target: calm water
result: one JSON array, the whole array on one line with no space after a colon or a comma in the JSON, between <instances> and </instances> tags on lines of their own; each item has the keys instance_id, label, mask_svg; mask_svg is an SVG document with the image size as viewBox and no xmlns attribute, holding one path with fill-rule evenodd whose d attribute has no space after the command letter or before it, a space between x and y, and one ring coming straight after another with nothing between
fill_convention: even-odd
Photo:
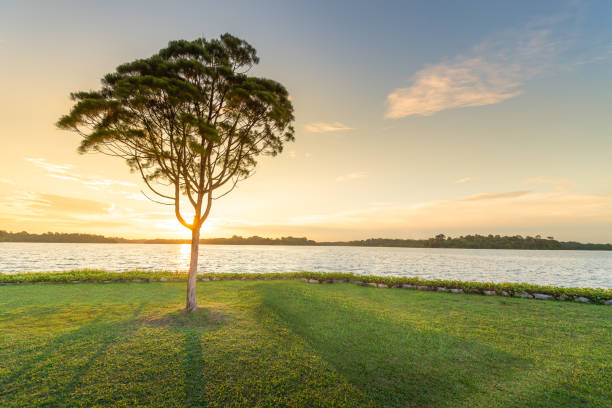
<instances>
[{"instance_id":1,"label":"calm water","mask_svg":"<svg viewBox=\"0 0 612 408\"><path fill-rule=\"evenodd\" d=\"M205 245L200 247L200 272L282 272L307 270L328 272L335 271L375 275L414 276L433 279L449 279L502 282L506 281L569 286L612 288L612 251L536 251L514 250L428 249L404 248L322 247L286 246L239 246ZM0 243L0 272L11 273L30 271L51 271L86 268L95 268L118 271L135 269L158 270L187 270L189 261L189 246L172 244L165 245L127 244L68 244Z\"/></svg>"}]
</instances>

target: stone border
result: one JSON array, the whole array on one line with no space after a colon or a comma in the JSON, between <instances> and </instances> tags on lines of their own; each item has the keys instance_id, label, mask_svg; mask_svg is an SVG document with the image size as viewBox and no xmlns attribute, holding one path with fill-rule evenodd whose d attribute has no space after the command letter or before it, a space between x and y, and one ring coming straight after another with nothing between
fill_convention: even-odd
<instances>
[{"instance_id":1,"label":"stone border","mask_svg":"<svg viewBox=\"0 0 612 408\"><path fill-rule=\"evenodd\" d=\"M497 296L544 300L569 301L573 301L579 303L596 304L590 299L583 296L578 296L573 298L564 294L557 297L547 294L534 292L530 293L525 291L512 294L506 291L499 293L493 290L483 290L475 289L467 292L460 288L453 288L406 284L401 284L391 285L380 282L366 282L358 280L341 280L337 279L324 281L312 278L302 278L303 281L313 284L328 283L350 283L365 287L384 288L396 288L416 290L427 291L444 292L458 294L478 294L486 296ZM612 306L612 299L608 299L602 304Z\"/></svg>"},{"instance_id":2,"label":"stone border","mask_svg":"<svg viewBox=\"0 0 612 408\"><path fill-rule=\"evenodd\" d=\"M477 294L488 296L500 296L544 300L572 301L580 303L586 303L612 305L612 289L592 288L569 288L518 283L502 283L461 281L425 280L414 277L393 277L358 275L347 273L324 273L303 271L301 272L273 273L213 273L199 274L196 280L203 281L234 280L291 280L300 279L312 283L342 283L349 282L363 286L379 288L399 288L460 294L464 293ZM161 271L157 272L141 271L112 272L103 270L73 270L54 272L37 272L14 274L0 274L0 286L20 284L49 283L58 283L77 284L83 282L106 284L116 282L186 282L188 273L177 271Z\"/></svg>"}]
</instances>

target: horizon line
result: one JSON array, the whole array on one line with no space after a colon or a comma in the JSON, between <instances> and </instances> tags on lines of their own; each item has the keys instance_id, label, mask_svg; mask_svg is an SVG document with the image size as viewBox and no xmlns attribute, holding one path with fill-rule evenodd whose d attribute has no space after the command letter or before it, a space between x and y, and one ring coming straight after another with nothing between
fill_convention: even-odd
<instances>
[{"instance_id":1,"label":"horizon line","mask_svg":"<svg viewBox=\"0 0 612 408\"><path fill-rule=\"evenodd\" d=\"M473 236L500 238L514 238L519 237L523 239L529 238L547 241L556 241L562 243L573 243L603 245L612 245L610 242L582 242L574 240L559 240L551 236L544 236L538 233L534 236L517 234L510 235L504 234L483 234L475 233L463 234L455 236L448 235L440 233L435 235L423 238L402 238L380 237L371 237L363 239L337 240L322 240L318 241L304 236L296 236L290 235L284 236L270 237L255 235L245 236L234 234L228 237L201 237L200 242L204 241L239 238L243 239L258 238L268 240L297 239L303 239L317 244L326 243L338 243L361 242L372 240L416 241L427 241L442 236L444 240L461 238ZM42 233L30 233L26 231L20 231L14 232L0 229L0 238L3 233L13 235L24 233L31 236L56 235L80 235L108 239L115 239L127 241L172 241L172 243L178 243L181 241L191 242L191 238L128 238L117 236L109 236L98 234L79 232L55 232L49 231ZM12 242L10 241L0 241L1 242Z\"/></svg>"}]
</instances>

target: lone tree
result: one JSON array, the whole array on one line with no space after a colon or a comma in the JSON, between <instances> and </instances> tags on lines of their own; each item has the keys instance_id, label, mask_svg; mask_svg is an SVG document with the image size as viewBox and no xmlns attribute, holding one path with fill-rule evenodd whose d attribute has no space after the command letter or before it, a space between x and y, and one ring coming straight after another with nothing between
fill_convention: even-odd
<instances>
[{"instance_id":1,"label":"lone tree","mask_svg":"<svg viewBox=\"0 0 612 408\"><path fill-rule=\"evenodd\" d=\"M75 131L83 137L79 149L80 153L95 151L125 159L131 170L139 173L150 191L158 197L154 201L173 206L177 220L192 232L190 264L187 287L186 310L197 310L196 283L200 229L210 213L212 201L232 191L237 183L250 175L256 163L256 157L263 154L276 155L282 151L284 142L294 140L293 109L287 90L279 83L273 80L248 76L248 71L259 62L255 49L247 42L226 33L218 39L208 40L204 39L172 41L155 55L118 66L116 71L105 76L100 90L72 93L71 97L75 102L69 114L61 117L57 124L59 128ZM187 221L181 213L181 200L188 201L194 209L193 220Z\"/></svg>"}]
</instances>

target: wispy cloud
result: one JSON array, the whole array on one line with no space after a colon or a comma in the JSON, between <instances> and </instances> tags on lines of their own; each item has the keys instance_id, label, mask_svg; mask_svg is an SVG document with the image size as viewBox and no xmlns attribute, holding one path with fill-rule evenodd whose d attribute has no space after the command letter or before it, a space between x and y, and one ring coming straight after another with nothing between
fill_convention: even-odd
<instances>
[{"instance_id":1,"label":"wispy cloud","mask_svg":"<svg viewBox=\"0 0 612 408\"><path fill-rule=\"evenodd\" d=\"M328 123L320 122L315 122L306 125L305 128L307 131L315 133L320 133L335 132L352 130L352 128L339 122Z\"/></svg>"},{"instance_id":2,"label":"wispy cloud","mask_svg":"<svg viewBox=\"0 0 612 408\"><path fill-rule=\"evenodd\" d=\"M555 190L560 191L565 191L575 186L573 182L567 178L535 177L534 178L530 178L524 181L527 184L532 184L549 185L553 186Z\"/></svg>"},{"instance_id":3,"label":"wispy cloud","mask_svg":"<svg viewBox=\"0 0 612 408\"><path fill-rule=\"evenodd\" d=\"M138 193L122 192L120 193L122 194L128 199L140 201L149 201L142 193L136 194Z\"/></svg>"},{"instance_id":4,"label":"wispy cloud","mask_svg":"<svg viewBox=\"0 0 612 408\"><path fill-rule=\"evenodd\" d=\"M5 212L15 215L42 216L40 217L64 215L71 217L79 216L102 215L108 214L115 204L86 199L52 194L23 192L13 196L5 197Z\"/></svg>"},{"instance_id":5,"label":"wispy cloud","mask_svg":"<svg viewBox=\"0 0 612 408\"><path fill-rule=\"evenodd\" d=\"M137 186L134 183L109 179L98 176L87 176L76 173L72 170L75 166L68 164L55 164L47 162L44 158L27 158L26 160L31 163L47 172L47 176L59 179L76 182L80 183L95 189L99 187L120 186Z\"/></svg>"},{"instance_id":6,"label":"wispy cloud","mask_svg":"<svg viewBox=\"0 0 612 408\"><path fill-rule=\"evenodd\" d=\"M292 234L296 231L309 231L309 236L321 239L355 239L355 237L423 235L444 231L462 234L478 232L482 233L501 232L511 234L521 233L567 235L567 228L573 229L571 239L578 237L581 230L589 237L597 236L600 241L612 241L612 196L573 194L563 192L533 193L512 191L500 193L487 193L451 200L436 200L405 206L400 205L374 206L332 213L302 215L293 217L285 223L276 225L260 224L237 226L236 232L245 231L257 234Z\"/></svg>"},{"instance_id":7,"label":"wispy cloud","mask_svg":"<svg viewBox=\"0 0 612 408\"><path fill-rule=\"evenodd\" d=\"M459 201L480 201L485 200L504 199L513 198L522 196L526 195L530 193L530 191L511 191L513 192L493 193L487 193L479 194L459 199Z\"/></svg>"},{"instance_id":8,"label":"wispy cloud","mask_svg":"<svg viewBox=\"0 0 612 408\"><path fill-rule=\"evenodd\" d=\"M9 179L5 178L0 178L0 183L10 185L15 185L17 184L13 181Z\"/></svg>"},{"instance_id":9,"label":"wispy cloud","mask_svg":"<svg viewBox=\"0 0 612 408\"><path fill-rule=\"evenodd\" d=\"M549 69L560 54L572 43L565 26L571 23L568 16L555 16L530 23L517 29L501 32L472 48L470 52L423 68L414 75L410 86L396 89L388 95L386 118L400 118L411 115L428 116L447 109L482 106L498 103L521 94L524 83Z\"/></svg>"},{"instance_id":10,"label":"wispy cloud","mask_svg":"<svg viewBox=\"0 0 612 408\"><path fill-rule=\"evenodd\" d=\"M562 178L540 177L534 177L526 180L526 183L537 184L569 184L572 182L568 179L566 178Z\"/></svg>"},{"instance_id":11,"label":"wispy cloud","mask_svg":"<svg viewBox=\"0 0 612 408\"><path fill-rule=\"evenodd\" d=\"M0 224L6 230L27 230L31 232L40 232L41 227L47 229L55 231L66 231L96 233L102 233L113 236L117 234L128 236L137 233L146 236L158 234L153 232L157 227L160 236L169 233L180 236L184 229L170 212L138 210L125 208L110 201L98 201L77 197L21 191L6 197L0 203Z\"/></svg>"},{"instance_id":12,"label":"wispy cloud","mask_svg":"<svg viewBox=\"0 0 612 408\"><path fill-rule=\"evenodd\" d=\"M470 177L465 177L460 179L459 179L455 181L455 184L461 184L466 183L472 181L472 178Z\"/></svg>"},{"instance_id":13,"label":"wispy cloud","mask_svg":"<svg viewBox=\"0 0 612 408\"><path fill-rule=\"evenodd\" d=\"M57 174L64 174L68 172L73 166L69 164L55 164L49 163L43 158L26 158L26 162L27 161L35 165L40 168L41 168L50 173Z\"/></svg>"},{"instance_id":14,"label":"wispy cloud","mask_svg":"<svg viewBox=\"0 0 612 408\"><path fill-rule=\"evenodd\" d=\"M138 223L140 214L128 216L117 206L111 202L105 202L76 197L53 194L26 192L22 191L7 197L0 202L0 224L5 230L37 232L52 231L102 233L113 236L118 233L129 235L136 231L151 231L141 228L145 226L150 228L151 223Z\"/></svg>"},{"instance_id":15,"label":"wispy cloud","mask_svg":"<svg viewBox=\"0 0 612 408\"><path fill-rule=\"evenodd\" d=\"M363 172L355 172L339 176L336 178L336 182L343 182L353 180L366 178L367 177L367 173Z\"/></svg>"}]
</instances>

